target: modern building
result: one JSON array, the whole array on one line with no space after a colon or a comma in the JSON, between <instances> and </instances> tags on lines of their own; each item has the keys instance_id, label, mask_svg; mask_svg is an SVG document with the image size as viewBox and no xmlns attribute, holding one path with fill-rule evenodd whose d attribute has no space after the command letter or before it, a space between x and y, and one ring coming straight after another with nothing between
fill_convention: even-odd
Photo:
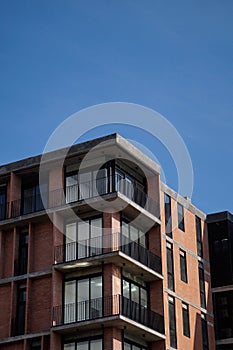
<instances>
[{"instance_id":1,"label":"modern building","mask_svg":"<svg viewBox=\"0 0 233 350\"><path fill-rule=\"evenodd\" d=\"M80 144L75 145L68 149L55 151L43 157L37 156L5 165L0 167L0 350L140 350L190 349L205 350L215 348L207 232L204 213L193 206L190 200L179 195L160 180L160 167L121 136L114 134Z\"/></svg>"},{"instance_id":2,"label":"modern building","mask_svg":"<svg viewBox=\"0 0 233 350\"><path fill-rule=\"evenodd\" d=\"M228 212L218 212L207 216L210 255L212 287L215 323L216 348L219 350L233 350L233 215Z\"/></svg>"}]
</instances>

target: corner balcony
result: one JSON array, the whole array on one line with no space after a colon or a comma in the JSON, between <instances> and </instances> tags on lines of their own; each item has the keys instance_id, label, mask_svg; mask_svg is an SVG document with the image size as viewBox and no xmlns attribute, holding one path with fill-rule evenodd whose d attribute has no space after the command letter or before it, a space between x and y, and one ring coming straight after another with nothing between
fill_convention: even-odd
<instances>
[{"instance_id":1,"label":"corner balcony","mask_svg":"<svg viewBox=\"0 0 233 350\"><path fill-rule=\"evenodd\" d=\"M127 329L136 334L142 333L148 341L155 341L165 339L164 330L164 320L163 316L121 295L115 295L111 296L88 300L62 306L55 306L53 309L53 317L52 330L64 334L78 330L82 331L95 329L99 327L117 327Z\"/></svg>"},{"instance_id":2,"label":"corner balcony","mask_svg":"<svg viewBox=\"0 0 233 350\"><path fill-rule=\"evenodd\" d=\"M7 204L2 203L0 209L0 221L2 225L7 220L23 218L27 216L40 215L45 213L45 209L60 211L65 211L68 206L75 210L77 208L81 214L82 211L87 211L88 206L94 203L97 210L102 210L104 209L103 205L110 206L113 204L116 211L124 210L134 216L141 214L145 219L160 224L159 214L160 215L159 205L155 200L151 198L136 184L129 183L123 180L120 183L116 184L114 175L109 177L99 178L95 181L88 181L73 185L67 186L64 190L63 188L48 192L46 196L46 203L42 203L40 194L26 197L6 203ZM104 205L101 199L104 199Z\"/></svg>"},{"instance_id":3,"label":"corner balcony","mask_svg":"<svg viewBox=\"0 0 233 350\"><path fill-rule=\"evenodd\" d=\"M54 268L67 272L73 270L102 264L113 263L121 267L128 267L132 273L133 273L137 276L142 276L148 282L157 279L162 279L162 269L161 258L151 252L142 245L135 241L131 241L121 233L113 233L81 241L73 242L55 247L54 258L55 263Z\"/></svg>"}]
</instances>

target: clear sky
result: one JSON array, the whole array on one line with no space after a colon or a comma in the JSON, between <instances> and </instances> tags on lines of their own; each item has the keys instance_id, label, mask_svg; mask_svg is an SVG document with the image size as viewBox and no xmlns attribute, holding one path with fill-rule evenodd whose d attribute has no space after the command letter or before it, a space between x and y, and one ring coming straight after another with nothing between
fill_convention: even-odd
<instances>
[{"instance_id":1,"label":"clear sky","mask_svg":"<svg viewBox=\"0 0 233 350\"><path fill-rule=\"evenodd\" d=\"M233 157L233 0L180 0L174 1L150 0L0 0L0 116L1 120L0 157L0 165L41 153L50 135L59 124L70 115L85 107L106 102L119 101L137 103L154 109L167 118L176 128L185 141L192 159L194 170L194 191L192 200L199 208L206 212L226 210L233 212L232 187ZM153 152L161 165L168 185L176 189L177 183L175 168L168 153L160 143L142 132L135 132L135 129L112 126L95 129L82 139L94 137L117 131L123 136L141 142Z\"/></svg>"}]
</instances>

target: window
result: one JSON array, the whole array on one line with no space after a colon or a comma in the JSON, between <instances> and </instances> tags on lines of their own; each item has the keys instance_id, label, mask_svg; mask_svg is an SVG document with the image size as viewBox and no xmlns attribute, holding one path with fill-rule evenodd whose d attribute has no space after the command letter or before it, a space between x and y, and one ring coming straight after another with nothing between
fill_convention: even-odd
<instances>
[{"instance_id":1,"label":"window","mask_svg":"<svg viewBox=\"0 0 233 350\"><path fill-rule=\"evenodd\" d=\"M87 257L102 254L102 220L101 216L96 218L91 218L80 221L70 223L66 225L66 246L65 255L66 261L70 261Z\"/></svg>"},{"instance_id":2,"label":"window","mask_svg":"<svg viewBox=\"0 0 233 350\"><path fill-rule=\"evenodd\" d=\"M124 344L123 350L147 350L148 348L144 346L138 344L128 340L126 340L125 339Z\"/></svg>"},{"instance_id":3,"label":"window","mask_svg":"<svg viewBox=\"0 0 233 350\"><path fill-rule=\"evenodd\" d=\"M147 311L149 301L148 290L146 283L137 277L136 277L124 270L123 269L122 275L123 273L122 280L122 309L123 315L137 322L144 324L147 319L148 315L148 309Z\"/></svg>"},{"instance_id":4,"label":"window","mask_svg":"<svg viewBox=\"0 0 233 350\"><path fill-rule=\"evenodd\" d=\"M18 285L17 292L17 299L16 316L15 331L15 335L19 335L24 334L25 330L25 320L26 302L26 287L23 283L22 285Z\"/></svg>"},{"instance_id":5,"label":"window","mask_svg":"<svg viewBox=\"0 0 233 350\"><path fill-rule=\"evenodd\" d=\"M27 214L42 210L44 209L44 204L46 204L42 202L40 190L42 193L44 202L46 199L48 187L47 184L45 184L37 185L39 184L28 187L24 187L23 192L23 204L22 202L23 208L23 214Z\"/></svg>"},{"instance_id":6,"label":"window","mask_svg":"<svg viewBox=\"0 0 233 350\"><path fill-rule=\"evenodd\" d=\"M229 338L233 338L233 292L232 290L230 291L215 293L213 294L214 308L215 317L216 321L216 337L218 340L223 339Z\"/></svg>"},{"instance_id":7,"label":"window","mask_svg":"<svg viewBox=\"0 0 233 350\"><path fill-rule=\"evenodd\" d=\"M180 272L181 280L186 283L187 283L188 279L187 281L187 267L186 252L180 249Z\"/></svg>"},{"instance_id":8,"label":"window","mask_svg":"<svg viewBox=\"0 0 233 350\"><path fill-rule=\"evenodd\" d=\"M103 343L101 338L97 338L99 339L89 339L81 341L74 341L64 344L63 349L64 350L102 350L103 348Z\"/></svg>"},{"instance_id":9,"label":"window","mask_svg":"<svg viewBox=\"0 0 233 350\"><path fill-rule=\"evenodd\" d=\"M93 276L95 277L82 278L82 279L66 281L65 284L64 307L64 323L69 323L81 321L98 318L102 316L102 276Z\"/></svg>"},{"instance_id":10,"label":"window","mask_svg":"<svg viewBox=\"0 0 233 350\"><path fill-rule=\"evenodd\" d=\"M107 169L103 168L98 170L92 169L78 173L78 171L72 172L66 174L66 202L69 203L84 199L86 199L103 194L108 193L108 182Z\"/></svg>"},{"instance_id":11,"label":"window","mask_svg":"<svg viewBox=\"0 0 233 350\"><path fill-rule=\"evenodd\" d=\"M174 291L174 273L173 256L173 247L171 243L167 242L166 246L167 256L167 265L168 283L168 288L173 291Z\"/></svg>"},{"instance_id":12,"label":"window","mask_svg":"<svg viewBox=\"0 0 233 350\"><path fill-rule=\"evenodd\" d=\"M201 220L200 218L196 216L196 233L197 249L197 255L201 257L203 257L203 250L202 237L202 233Z\"/></svg>"},{"instance_id":13,"label":"window","mask_svg":"<svg viewBox=\"0 0 233 350\"><path fill-rule=\"evenodd\" d=\"M183 327L183 333L186 337L190 337L190 331L189 314L189 308L187 304L183 303L182 304L182 311Z\"/></svg>"},{"instance_id":14,"label":"window","mask_svg":"<svg viewBox=\"0 0 233 350\"><path fill-rule=\"evenodd\" d=\"M207 324L206 315L202 314L201 315L202 332L202 338L203 350L209 350L208 337L208 328Z\"/></svg>"},{"instance_id":15,"label":"window","mask_svg":"<svg viewBox=\"0 0 233 350\"><path fill-rule=\"evenodd\" d=\"M130 242L135 242L146 248L148 247L147 236L145 233L135 226L129 223L126 219L122 219L122 222L121 227L123 244L126 244Z\"/></svg>"},{"instance_id":16,"label":"window","mask_svg":"<svg viewBox=\"0 0 233 350\"><path fill-rule=\"evenodd\" d=\"M143 307L147 308L148 306L148 295L147 290L145 284L144 285L140 285L140 284L134 281L130 280L125 277L124 276L122 282L123 294L122 292L123 296L124 297L138 304Z\"/></svg>"},{"instance_id":17,"label":"window","mask_svg":"<svg viewBox=\"0 0 233 350\"><path fill-rule=\"evenodd\" d=\"M4 220L6 217L6 186L0 186L0 220Z\"/></svg>"},{"instance_id":18,"label":"window","mask_svg":"<svg viewBox=\"0 0 233 350\"><path fill-rule=\"evenodd\" d=\"M228 237L218 237L221 239L217 239L211 242L211 248L212 254L211 258L212 266L212 282L213 286L221 286L225 285L232 284L233 278L232 262L231 243L231 239L230 241Z\"/></svg>"},{"instance_id":19,"label":"window","mask_svg":"<svg viewBox=\"0 0 233 350\"><path fill-rule=\"evenodd\" d=\"M25 274L27 273L28 255L28 230L26 227L25 229L21 229L19 236L19 242L18 261L18 274L21 275Z\"/></svg>"},{"instance_id":20,"label":"window","mask_svg":"<svg viewBox=\"0 0 233 350\"><path fill-rule=\"evenodd\" d=\"M205 289L205 285L204 272L204 268L202 263L200 261L199 263L199 269L198 267L199 273L199 278L200 294L200 303L202 308L206 308L206 304Z\"/></svg>"},{"instance_id":21,"label":"window","mask_svg":"<svg viewBox=\"0 0 233 350\"><path fill-rule=\"evenodd\" d=\"M169 308L169 323L170 341L170 346L174 348L177 348L177 344L176 329L176 323L175 306L175 302L174 298L169 296L168 298Z\"/></svg>"},{"instance_id":22,"label":"window","mask_svg":"<svg viewBox=\"0 0 233 350\"><path fill-rule=\"evenodd\" d=\"M177 204L178 212L178 228L183 231L185 231L184 218L184 207L179 203Z\"/></svg>"},{"instance_id":23,"label":"window","mask_svg":"<svg viewBox=\"0 0 233 350\"><path fill-rule=\"evenodd\" d=\"M165 226L166 234L170 237L172 238L172 225L171 208L171 197L165 193L164 194L164 198L165 216Z\"/></svg>"},{"instance_id":24,"label":"window","mask_svg":"<svg viewBox=\"0 0 233 350\"><path fill-rule=\"evenodd\" d=\"M141 181L136 180L133 176L127 173L124 169L120 169L120 165L117 165L115 169L115 191L118 191L126 196L130 199L134 201L138 204L143 207L145 205L146 201L146 197L144 182L142 178Z\"/></svg>"},{"instance_id":25,"label":"window","mask_svg":"<svg viewBox=\"0 0 233 350\"><path fill-rule=\"evenodd\" d=\"M30 344L30 350L41 350L41 342L40 338L35 338L37 339L33 339Z\"/></svg>"}]
</instances>

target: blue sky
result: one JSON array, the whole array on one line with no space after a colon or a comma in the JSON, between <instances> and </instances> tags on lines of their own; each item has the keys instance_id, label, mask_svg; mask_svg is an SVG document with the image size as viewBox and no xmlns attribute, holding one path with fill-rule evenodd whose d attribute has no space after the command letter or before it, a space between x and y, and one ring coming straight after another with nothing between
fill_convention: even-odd
<instances>
[{"instance_id":1,"label":"blue sky","mask_svg":"<svg viewBox=\"0 0 233 350\"><path fill-rule=\"evenodd\" d=\"M22 158L41 153L50 135L59 124L69 116L81 109L96 104L117 101L137 103L154 109L167 118L176 128L185 141L192 159L194 170L194 186L193 203L206 212L225 210L233 211L232 191L233 155L233 38L233 0L178 1L148 0L144 1L134 0L68 0L1 0L0 5L0 116L1 120L0 157L0 164L8 163ZM123 136L141 142L153 152L163 168L168 185L177 189L177 175L173 161L163 145L149 136L132 128L110 125L89 132L83 139L94 137L117 131Z\"/></svg>"}]
</instances>

